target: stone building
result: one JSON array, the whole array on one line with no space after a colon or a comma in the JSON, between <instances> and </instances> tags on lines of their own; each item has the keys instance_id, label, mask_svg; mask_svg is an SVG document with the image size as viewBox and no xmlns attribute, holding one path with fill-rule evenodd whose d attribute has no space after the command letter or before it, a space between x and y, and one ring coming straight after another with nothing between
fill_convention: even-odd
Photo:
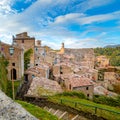
<instances>
[{"instance_id":1,"label":"stone building","mask_svg":"<svg viewBox=\"0 0 120 120\"><path fill-rule=\"evenodd\" d=\"M57 80L58 81L61 75L69 74L73 73L73 71L69 63L62 62L62 63L55 64L53 67L53 75L56 81Z\"/></svg>"},{"instance_id":2,"label":"stone building","mask_svg":"<svg viewBox=\"0 0 120 120\"><path fill-rule=\"evenodd\" d=\"M75 61L79 62L80 61L86 60L90 60L94 62L94 56L95 58L94 51L94 50L89 48L77 49L75 49L65 48L65 53L69 55L72 54L74 55L75 59Z\"/></svg>"},{"instance_id":3,"label":"stone building","mask_svg":"<svg viewBox=\"0 0 120 120\"><path fill-rule=\"evenodd\" d=\"M35 38L33 37L28 36L27 32L22 32L24 33L17 34L15 38L13 35L13 43L15 43L17 48L18 47L19 47L24 49L24 53L25 52L30 49L34 50L33 51L33 55L32 53L30 61L30 66L34 66L35 57L34 53L35 43Z\"/></svg>"},{"instance_id":4,"label":"stone building","mask_svg":"<svg viewBox=\"0 0 120 120\"><path fill-rule=\"evenodd\" d=\"M43 62L45 61L46 54L45 47L41 46L41 41L39 40L36 41L34 52L35 50L35 66L37 66Z\"/></svg>"},{"instance_id":5,"label":"stone building","mask_svg":"<svg viewBox=\"0 0 120 120\"><path fill-rule=\"evenodd\" d=\"M96 60L96 67L108 67L109 65L109 58L106 58L108 57L101 55L103 56L97 56L95 62Z\"/></svg>"},{"instance_id":6,"label":"stone building","mask_svg":"<svg viewBox=\"0 0 120 120\"><path fill-rule=\"evenodd\" d=\"M25 81L28 81L34 78L35 77L43 77L47 79L49 78L50 67L48 65L42 64L38 64L40 65L29 68L26 70L24 76L25 74Z\"/></svg>"},{"instance_id":7,"label":"stone building","mask_svg":"<svg viewBox=\"0 0 120 120\"><path fill-rule=\"evenodd\" d=\"M14 79L15 80L19 79L23 76L24 72L24 62L23 58L24 54L22 49L17 47L13 45L14 52L12 56L9 51L11 46L11 45L5 43L1 43L1 47L2 53L6 59L7 59L9 63L7 68L8 72L8 78L9 80Z\"/></svg>"},{"instance_id":8,"label":"stone building","mask_svg":"<svg viewBox=\"0 0 120 120\"><path fill-rule=\"evenodd\" d=\"M67 75L62 75L61 78L64 84L65 84L66 90L71 91L78 91L83 92L86 96L87 97L91 99L93 98L94 85L93 84L91 80L92 79L90 79L86 77L82 77L78 75L74 74L65 74Z\"/></svg>"}]
</instances>

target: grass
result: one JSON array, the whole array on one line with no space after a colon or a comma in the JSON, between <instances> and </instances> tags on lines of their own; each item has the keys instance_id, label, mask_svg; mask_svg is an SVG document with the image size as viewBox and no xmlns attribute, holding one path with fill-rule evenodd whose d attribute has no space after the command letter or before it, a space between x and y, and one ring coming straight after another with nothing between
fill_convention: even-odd
<instances>
[{"instance_id":1,"label":"grass","mask_svg":"<svg viewBox=\"0 0 120 120\"><path fill-rule=\"evenodd\" d=\"M82 111L87 112L94 114L95 114L95 107L98 107L96 113L97 116L100 116L105 118L109 120L120 120L120 114L115 113L118 112L120 113L120 108L108 106L108 105L99 104L92 102L92 101L80 98L77 96L69 96L69 94L64 96L64 94L62 95L59 94L51 97L49 97L49 100L56 103L60 103L61 105L61 103L67 106L69 106ZM110 110L115 112L112 112L104 110L105 109L107 109ZM61 100L62 98L62 102ZM99 109L100 108L102 109Z\"/></svg>"},{"instance_id":2,"label":"grass","mask_svg":"<svg viewBox=\"0 0 120 120\"><path fill-rule=\"evenodd\" d=\"M23 106L23 108L24 108L34 116L39 119L42 120L57 120L59 119L55 116L51 114L39 107L26 102L18 100L15 101L17 102Z\"/></svg>"}]
</instances>

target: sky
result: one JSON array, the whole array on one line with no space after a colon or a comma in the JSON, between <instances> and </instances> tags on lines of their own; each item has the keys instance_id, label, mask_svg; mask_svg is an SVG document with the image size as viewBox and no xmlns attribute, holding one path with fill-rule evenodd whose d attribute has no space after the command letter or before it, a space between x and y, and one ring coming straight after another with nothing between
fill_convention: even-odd
<instances>
[{"instance_id":1,"label":"sky","mask_svg":"<svg viewBox=\"0 0 120 120\"><path fill-rule=\"evenodd\" d=\"M0 40L3 42L7 43L11 43L12 41L12 35L16 36L16 34L24 32L28 32L28 36L35 37L36 40L40 40L42 41L42 45L46 45L54 49L58 49L61 47L61 43L64 42L66 48L90 48L103 47L107 45L113 45L120 44L120 0L0 0Z\"/></svg>"}]
</instances>

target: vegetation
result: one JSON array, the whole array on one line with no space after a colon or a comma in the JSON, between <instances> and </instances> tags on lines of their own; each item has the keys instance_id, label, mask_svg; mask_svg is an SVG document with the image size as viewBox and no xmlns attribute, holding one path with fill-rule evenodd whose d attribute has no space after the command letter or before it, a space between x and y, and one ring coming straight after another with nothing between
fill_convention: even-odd
<instances>
[{"instance_id":1,"label":"vegetation","mask_svg":"<svg viewBox=\"0 0 120 120\"><path fill-rule=\"evenodd\" d=\"M28 64L30 64L30 60L32 53L33 55L33 51L34 50L31 49L27 50L24 54L24 69L26 70L28 68Z\"/></svg>"},{"instance_id":2,"label":"vegetation","mask_svg":"<svg viewBox=\"0 0 120 120\"><path fill-rule=\"evenodd\" d=\"M115 66L120 66L120 47L115 47L117 48L95 48L94 51L96 55L97 56L102 55L106 55L109 59L110 57L110 65Z\"/></svg>"},{"instance_id":3,"label":"vegetation","mask_svg":"<svg viewBox=\"0 0 120 120\"><path fill-rule=\"evenodd\" d=\"M0 59L0 89L10 97L12 98L12 81L9 81L7 77L7 71L6 67L7 67L9 63L4 57L5 56L1 56ZM21 81L14 81L15 95L16 93Z\"/></svg>"},{"instance_id":4,"label":"vegetation","mask_svg":"<svg viewBox=\"0 0 120 120\"><path fill-rule=\"evenodd\" d=\"M117 83L113 85L114 90L112 90L116 93L120 94L120 83Z\"/></svg>"},{"instance_id":5,"label":"vegetation","mask_svg":"<svg viewBox=\"0 0 120 120\"><path fill-rule=\"evenodd\" d=\"M82 99L76 95L69 94L63 93L65 94L58 94L54 96L50 97L49 96L49 100L56 103L63 104L67 106L69 106L73 108L84 112L88 112L94 114L95 114L104 118L111 120L120 120L120 108L118 107L114 107L106 105L103 105L108 102L110 103L108 104L111 104L114 106L120 105L120 103L114 103L117 102L113 100L115 99L110 98L106 98L106 102L104 98L103 99L102 101L104 102L101 104L96 103L86 99ZM97 100L100 101L100 100L101 99ZM108 101L110 100L111 102ZM119 98L120 100L120 97ZM112 103L113 101L113 104Z\"/></svg>"},{"instance_id":6,"label":"vegetation","mask_svg":"<svg viewBox=\"0 0 120 120\"><path fill-rule=\"evenodd\" d=\"M44 96L53 95L54 93L54 91L46 89L42 88L44 87L39 87L37 90L38 96Z\"/></svg>"},{"instance_id":7,"label":"vegetation","mask_svg":"<svg viewBox=\"0 0 120 120\"><path fill-rule=\"evenodd\" d=\"M7 69L6 68L8 64L8 61L2 56L0 56L0 89L6 93L7 91L7 80L8 82L7 77Z\"/></svg>"},{"instance_id":8,"label":"vegetation","mask_svg":"<svg viewBox=\"0 0 120 120\"><path fill-rule=\"evenodd\" d=\"M120 96L115 97L115 98L103 96L104 95L98 96L100 95L95 95L93 101L97 103L103 104L116 107L120 107Z\"/></svg>"},{"instance_id":9,"label":"vegetation","mask_svg":"<svg viewBox=\"0 0 120 120\"><path fill-rule=\"evenodd\" d=\"M55 116L51 114L37 106L33 105L29 103L17 100L16 102L17 102L22 105L25 109L37 118L41 120L57 120L59 119Z\"/></svg>"},{"instance_id":10,"label":"vegetation","mask_svg":"<svg viewBox=\"0 0 120 120\"><path fill-rule=\"evenodd\" d=\"M6 93L7 95L8 96L12 98L13 97L12 94L12 81L9 81L8 79L7 84L8 84ZM14 81L14 89L15 95L16 95L18 87L20 86L21 81Z\"/></svg>"},{"instance_id":11,"label":"vegetation","mask_svg":"<svg viewBox=\"0 0 120 120\"><path fill-rule=\"evenodd\" d=\"M71 92L65 92L54 95L60 97L64 96L75 97L79 98L86 99L86 97L82 92L72 91L73 92L69 91Z\"/></svg>"}]
</instances>

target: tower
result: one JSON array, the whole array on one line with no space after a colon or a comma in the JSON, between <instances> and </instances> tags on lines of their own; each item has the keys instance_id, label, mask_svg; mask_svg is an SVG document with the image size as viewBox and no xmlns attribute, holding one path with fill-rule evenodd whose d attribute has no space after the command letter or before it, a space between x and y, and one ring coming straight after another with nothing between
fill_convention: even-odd
<instances>
[{"instance_id":1,"label":"tower","mask_svg":"<svg viewBox=\"0 0 120 120\"><path fill-rule=\"evenodd\" d=\"M64 50L64 43L62 43L62 47Z\"/></svg>"},{"instance_id":2,"label":"tower","mask_svg":"<svg viewBox=\"0 0 120 120\"><path fill-rule=\"evenodd\" d=\"M64 48L64 44L63 42L61 48L59 52L56 53L58 54L64 54L64 50L65 52Z\"/></svg>"},{"instance_id":3,"label":"tower","mask_svg":"<svg viewBox=\"0 0 120 120\"><path fill-rule=\"evenodd\" d=\"M27 32L23 32L23 33L18 34L14 37L13 35L13 43L15 43L17 47L18 45L20 48L24 48L24 52L25 52L30 49L34 50L33 51L33 52L30 59L30 66L34 66L35 57L34 56L34 52L35 42L35 38L33 37L28 36Z\"/></svg>"},{"instance_id":4,"label":"tower","mask_svg":"<svg viewBox=\"0 0 120 120\"><path fill-rule=\"evenodd\" d=\"M64 54L64 43L62 43L62 46L60 52L62 54Z\"/></svg>"}]
</instances>

